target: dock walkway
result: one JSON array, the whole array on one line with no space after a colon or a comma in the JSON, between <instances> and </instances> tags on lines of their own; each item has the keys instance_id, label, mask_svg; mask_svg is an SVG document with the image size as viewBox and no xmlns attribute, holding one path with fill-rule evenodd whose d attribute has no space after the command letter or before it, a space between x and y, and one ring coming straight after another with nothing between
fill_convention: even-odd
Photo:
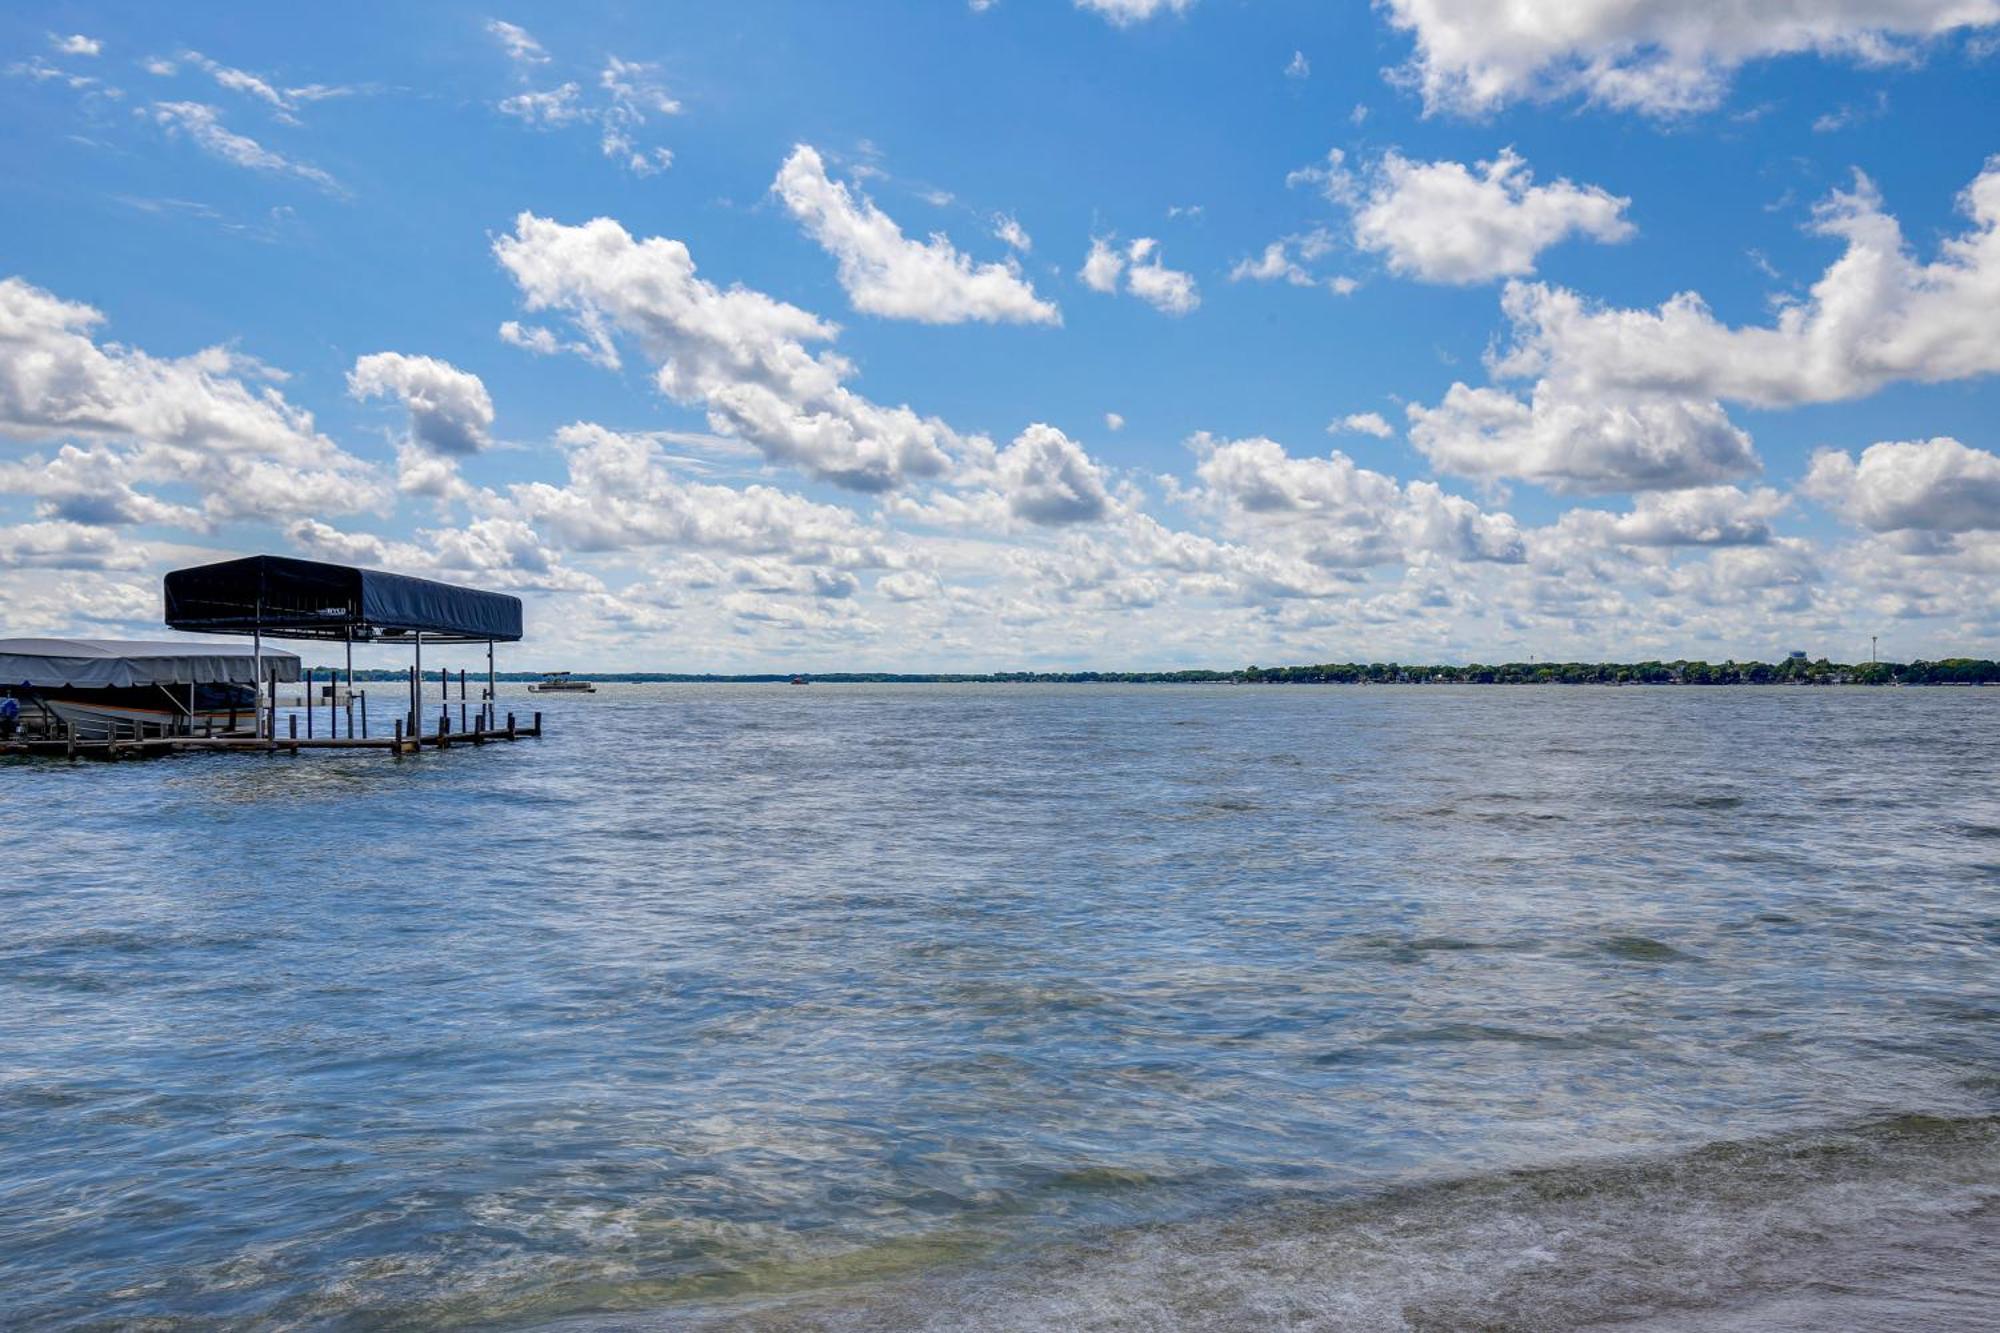
<instances>
[{"instance_id":1,"label":"dock walkway","mask_svg":"<svg viewBox=\"0 0 2000 1333\"><path fill-rule=\"evenodd\" d=\"M541 714L536 712L532 725L518 726L510 713L507 726L453 731L447 727L426 735L406 736L400 733L387 737L328 737L180 736L91 740L68 738L16 738L0 742L0 755L115 760L197 752L256 752L297 754L304 750L378 750L397 756L420 753L425 748L444 750L456 746L539 738L542 734Z\"/></svg>"}]
</instances>

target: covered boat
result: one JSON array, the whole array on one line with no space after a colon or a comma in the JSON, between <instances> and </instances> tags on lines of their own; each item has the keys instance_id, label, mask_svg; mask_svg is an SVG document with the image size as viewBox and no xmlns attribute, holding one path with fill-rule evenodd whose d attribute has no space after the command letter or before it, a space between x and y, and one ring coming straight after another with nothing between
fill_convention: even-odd
<instances>
[{"instance_id":1,"label":"covered boat","mask_svg":"<svg viewBox=\"0 0 2000 1333\"><path fill-rule=\"evenodd\" d=\"M301 680L301 661L295 654L238 644L38 638L0 639L0 692L21 699L25 711L56 719L79 740L101 740L114 737L252 731L260 707L259 666L267 684Z\"/></svg>"}]
</instances>

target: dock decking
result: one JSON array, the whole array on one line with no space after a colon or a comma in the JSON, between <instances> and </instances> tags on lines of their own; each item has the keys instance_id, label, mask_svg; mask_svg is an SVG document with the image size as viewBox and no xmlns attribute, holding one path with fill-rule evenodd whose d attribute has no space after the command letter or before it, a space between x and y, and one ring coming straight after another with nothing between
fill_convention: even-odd
<instances>
[{"instance_id":1,"label":"dock decking","mask_svg":"<svg viewBox=\"0 0 2000 1333\"><path fill-rule=\"evenodd\" d=\"M399 722L392 737L329 737L179 736L93 740L66 738L17 738L0 742L0 757L21 756L115 760L207 751L287 753L296 755L303 750L379 750L395 756L420 753L425 747L442 751L456 745L476 745L542 737L542 714L536 711L531 724L523 726L509 713L506 726L452 731L447 724L435 732L406 737Z\"/></svg>"}]
</instances>

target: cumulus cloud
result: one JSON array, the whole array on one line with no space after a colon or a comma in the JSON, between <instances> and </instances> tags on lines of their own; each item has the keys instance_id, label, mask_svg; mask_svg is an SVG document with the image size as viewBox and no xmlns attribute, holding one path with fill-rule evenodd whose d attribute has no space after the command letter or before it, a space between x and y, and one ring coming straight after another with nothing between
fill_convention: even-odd
<instances>
[{"instance_id":1,"label":"cumulus cloud","mask_svg":"<svg viewBox=\"0 0 2000 1333\"><path fill-rule=\"evenodd\" d=\"M102 41L82 34L71 34L66 36L51 34L50 38L51 46L61 54L84 57L93 57L102 53Z\"/></svg>"},{"instance_id":2,"label":"cumulus cloud","mask_svg":"<svg viewBox=\"0 0 2000 1333\"><path fill-rule=\"evenodd\" d=\"M1158 253L1158 242L1151 238L1140 238L1132 243L1127 252L1126 285L1128 291L1164 313L1175 316L1185 315L1199 306L1200 300L1193 276L1185 272L1166 268Z\"/></svg>"},{"instance_id":3,"label":"cumulus cloud","mask_svg":"<svg viewBox=\"0 0 2000 1333\"><path fill-rule=\"evenodd\" d=\"M1062 316L1055 305L1039 298L1012 263L975 264L940 233L923 242L912 240L864 194L857 198L845 184L830 180L818 151L800 144L782 165L772 188L812 238L838 261L839 279L856 310L937 325L972 321L1059 324Z\"/></svg>"},{"instance_id":4,"label":"cumulus cloud","mask_svg":"<svg viewBox=\"0 0 2000 1333\"><path fill-rule=\"evenodd\" d=\"M1012 513L1037 524L1054 525L1093 521L1103 517L1111 504L1101 468L1079 446L1056 428L1039 423L1030 426L996 457L995 471Z\"/></svg>"},{"instance_id":5,"label":"cumulus cloud","mask_svg":"<svg viewBox=\"0 0 2000 1333\"><path fill-rule=\"evenodd\" d=\"M1108 294L1116 292L1122 274L1126 290L1166 314L1182 316L1200 306L1197 284L1189 273L1165 268L1159 253L1159 242L1153 238L1138 238L1121 250L1114 247L1111 237L1095 237L1078 276L1091 289Z\"/></svg>"},{"instance_id":6,"label":"cumulus cloud","mask_svg":"<svg viewBox=\"0 0 2000 1333\"><path fill-rule=\"evenodd\" d=\"M1764 545L1774 539L1769 521L1789 504L1787 498L1769 487L1746 491L1729 485L1647 493L1636 497L1633 510L1620 516L1593 510L1575 510L1563 516L1563 525L1605 541L1645 547Z\"/></svg>"},{"instance_id":7,"label":"cumulus cloud","mask_svg":"<svg viewBox=\"0 0 2000 1333\"><path fill-rule=\"evenodd\" d=\"M1416 162L1392 151L1384 155L1363 184L1343 174L1328 182L1329 194L1351 200L1353 240L1358 249L1385 256L1392 272L1429 282L1462 285L1533 272L1540 252L1576 235L1611 244L1628 239L1635 230L1623 215L1630 201L1595 186L1578 186L1565 179L1537 186L1525 160L1509 148L1473 169L1454 161Z\"/></svg>"},{"instance_id":8,"label":"cumulus cloud","mask_svg":"<svg viewBox=\"0 0 2000 1333\"><path fill-rule=\"evenodd\" d=\"M664 237L636 240L615 222L604 218L571 227L524 212L493 251L519 287L528 310L564 314L604 364L618 365L617 335L633 338L658 366L654 382L672 400L705 406L712 430L748 441L774 461L789 463L829 482L865 491L885 490L910 477L936 476L946 470L956 437L945 424L904 407L881 407L844 386L852 365L829 350L815 354L807 345L832 341L838 329L805 311L743 286L722 290L698 276L686 245Z\"/></svg>"},{"instance_id":9,"label":"cumulus cloud","mask_svg":"<svg viewBox=\"0 0 2000 1333\"><path fill-rule=\"evenodd\" d=\"M1077 8L1099 14L1118 26L1130 26L1164 14L1181 14L1192 8L1195 0L1075 0Z\"/></svg>"},{"instance_id":10,"label":"cumulus cloud","mask_svg":"<svg viewBox=\"0 0 2000 1333\"><path fill-rule=\"evenodd\" d=\"M211 522L234 517L290 514L312 509L342 513L374 506L383 499L380 478L315 430L311 414L290 404L268 381L274 374L256 362L219 347L178 358L157 358L134 348L98 343L93 336L105 317L90 306L63 300L18 278L0 279L0 434L17 441L88 440L89 448L66 442L53 458L34 457L7 465L7 489L40 498L49 516L94 523ZM153 487L189 487L198 499L198 509L158 497Z\"/></svg>"},{"instance_id":11,"label":"cumulus cloud","mask_svg":"<svg viewBox=\"0 0 2000 1333\"><path fill-rule=\"evenodd\" d=\"M390 397L401 401L408 411L410 441L437 456L456 457L476 453L490 444L489 432L494 420L494 408L482 379L434 357L383 352L360 356L347 377L348 393L358 399Z\"/></svg>"},{"instance_id":12,"label":"cumulus cloud","mask_svg":"<svg viewBox=\"0 0 2000 1333\"><path fill-rule=\"evenodd\" d=\"M1599 307L1568 290L1510 282L1501 300L1513 340L1492 362L1496 378L1535 379L1526 402L1511 391L1454 384L1439 406L1411 406L1411 440L1439 466L1465 475L1522 477L1563 490L1598 491L1686 487L1736 479L1758 469L1749 437L1728 420L1723 400L1775 408L1855 398L1899 380L1934 382L1994 373L2000 364L2000 161L1995 158L1959 198L1972 227L1942 242L1936 260L1920 263L1864 176L1815 210L1814 230L1844 242L1845 250L1802 299L1783 305L1767 326L1731 327L1716 319L1698 295L1684 292L1651 311Z\"/></svg>"},{"instance_id":13,"label":"cumulus cloud","mask_svg":"<svg viewBox=\"0 0 2000 1333\"><path fill-rule=\"evenodd\" d=\"M1261 253L1237 261L1228 274L1230 281L1281 282L1301 288L1323 286L1338 295L1349 295L1359 284L1343 275L1322 279L1307 267L1331 252L1337 244L1332 232L1320 226L1306 232L1287 236L1268 244Z\"/></svg>"},{"instance_id":14,"label":"cumulus cloud","mask_svg":"<svg viewBox=\"0 0 2000 1333\"><path fill-rule=\"evenodd\" d=\"M342 193L342 187L334 177L317 167L290 159L249 137L230 130L223 124L217 109L204 103L184 102L155 103L152 108L153 119L171 134L183 135L212 156L236 166L251 170L291 176L310 182L331 193Z\"/></svg>"},{"instance_id":15,"label":"cumulus cloud","mask_svg":"<svg viewBox=\"0 0 2000 1333\"><path fill-rule=\"evenodd\" d=\"M511 487L511 500L520 517L546 530L572 550L614 552L650 547L674 547L747 556L777 557L845 570L885 567L889 562L878 534L847 508L814 502L769 486L753 485L741 489L684 480L671 473L654 438L579 421L561 429L556 436L564 451L568 473L565 485L536 482Z\"/></svg>"},{"instance_id":16,"label":"cumulus cloud","mask_svg":"<svg viewBox=\"0 0 2000 1333\"><path fill-rule=\"evenodd\" d=\"M1761 467L1748 434L1733 426L1720 404L1661 394L1628 394L1619 399L1597 397L1569 382L1544 380L1535 387L1528 402L1505 390L1453 384L1438 406L1409 405L1409 439L1441 470L1474 477L1513 477L1534 481L1561 492L1610 492L1698 486L1750 475Z\"/></svg>"},{"instance_id":17,"label":"cumulus cloud","mask_svg":"<svg viewBox=\"0 0 2000 1333\"><path fill-rule=\"evenodd\" d=\"M1384 0L1392 23L1412 34L1416 48L1404 75L1421 91L1428 109L1479 114L1521 98L1580 96L1605 105L1661 115L1705 110L1723 99L1731 72L1751 59L1805 53L1852 58L1871 65L1909 58L1920 44L1952 33L2000 24L2000 0L1790 0L1777 4L1688 5L1634 4L1627 0L1519 0L1499 7L1484 0Z\"/></svg>"},{"instance_id":18,"label":"cumulus cloud","mask_svg":"<svg viewBox=\"0 0 2000 1333\"><path fill-rule=\"evenodd\" d=\"M1924 441L1875 443L1862 452L1858 461L1845 451L1821 451L1814 458L1802 489L1850 522L1877 532L1917 531L1943 533L2000 531L2000 454L1970 447L1947 436Z\"/></svg>"},{"instance_id":19,"label":"cumulus cloud","mask_svg":"<svg viewBox=\"0 0 2000 1333\"><path fill-rule=\"evenodd\" d=\"M76 570L129 571L145 567L148 557L145 547L129 543L105 527L60 521L0 526L0 568L35 568Z\"/></svg>"},{"instance_id":20,"label":"cumulus cloud","mask_svg":"<svg viewBox=\"0 0 2000 1333\"><path fill-rule=\"evenodd\" d=\"M1327 428L1329 433L1360 433L1383 439L1392 437L1395 429L1381 414L1374 412L1361 412L1347 415L1332 422Z\"/></svg>"},{"instance_id":21,"label":"cumulus cloud","mask_svg":"<svg viewBox=\"0 0 2000 1333\"><path fill-rule=\"evenodd\" d=\"M1221 442L1205 435L1193 441L1200 460L1195 473L1208 501L1221 507L1230 530L1237 535L1283 536L1285 547L1314 565L1359 568L1404 561L1414 552L1431 552L1462 560L1519 562L1524 550L1520 531L1512 516L1487 514L1471 501L1450 495L1431 482L1401 483L1391 476L1363 468L1338 450L1321 459L1290 456L1279 443L1263 437Z\"/></svg>"},{"instance_id":22,"label":"cumulus cloud","mask_svg":"<svg viewBox=\"0 0 2000 1333\"><path fill-rule=\"evenodd\" d=\"M1077 275L1086 286L1101 293L1114 294L1126 261L1123 253L1114 247L1110 238L1093 237L1087 256Z\"/></svg>"}]
</instances>

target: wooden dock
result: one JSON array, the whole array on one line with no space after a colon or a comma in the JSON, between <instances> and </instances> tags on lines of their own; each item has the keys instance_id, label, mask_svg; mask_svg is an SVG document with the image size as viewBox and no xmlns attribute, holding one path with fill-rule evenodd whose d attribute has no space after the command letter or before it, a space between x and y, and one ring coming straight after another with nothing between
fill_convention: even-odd
<instances>
[{"instance_id":1,"label":"wooden dock","mask_svg":"<svg viewBox=\"0 0 2000 1333\"><path fill-rule=\"evenodd\" d=\"M53 758L115 760L156 757L172 754L208 752L295 754L308 750L376 750L396 756L420 754L426 748L442 751L454 747L541 738L543 716L537 711L529 725L519 725L510 712L506 726L453 731L445 718L436 732L406 737L400 722L390 737L299 737L295 733L281 737L234 736L177 736L89 740L73 738L16 738L0 742L0 756L27 756Z\"/></svg>"}]
</instances>

